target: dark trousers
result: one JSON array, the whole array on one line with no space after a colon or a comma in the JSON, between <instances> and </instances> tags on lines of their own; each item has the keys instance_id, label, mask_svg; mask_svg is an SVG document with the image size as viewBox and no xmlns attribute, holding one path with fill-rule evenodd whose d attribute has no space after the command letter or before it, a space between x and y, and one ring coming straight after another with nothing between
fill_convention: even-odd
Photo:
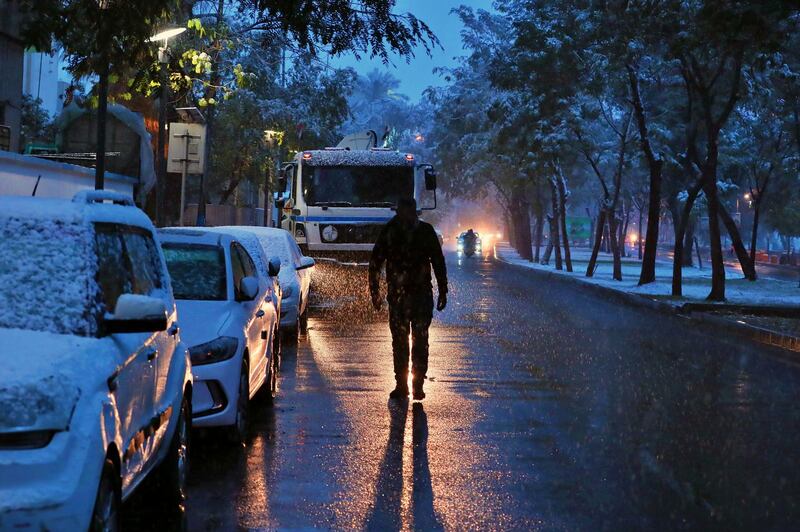
<instances>
[{"instance_id":1,"label":"dark trousers","mask_svg":"<svg viewBox=\"0 0 800 532\"><path fill-rule=\"evenodd\" d=\"M423 382L427 373L428 361L428 330L432 320L433 306L433 297L431 292L420 294L410 294L389 298L389 318L392 341L395 377L399 383L407 383L409 360L409 334L410 332L412 345L411 349L412 373L415 382Z\"/></svg>"}]
</instances>

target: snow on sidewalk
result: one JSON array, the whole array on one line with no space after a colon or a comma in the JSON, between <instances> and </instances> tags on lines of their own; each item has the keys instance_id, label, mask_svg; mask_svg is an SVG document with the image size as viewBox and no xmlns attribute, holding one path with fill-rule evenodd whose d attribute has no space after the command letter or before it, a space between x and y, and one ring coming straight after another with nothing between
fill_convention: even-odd
<instances>
[{"instance_id":1,"label":"snow on sidewalk","mask_svg":"<svg viewBox=\"0 0 800 532\"><path fill-rule=\"evenodd\" d=\"M615 281L612 277L612 256L607 253L601 253L598 258L596 270L593 277L589 278L585 274L590 256L590 250L583 248L572 249L573 273L555 270L555 260L552 256L549 265L542 265L522 259L517 252L507 243L499 243L495 244L495 255L498 259L508 263L533 269L576 278L581 281L633 294L652 297L676 305L692 302L704 302L711 288L711 267L705 263L703 269L693 267L683 268L683 297L675 298L671 297L672 262L656 261L656 282L641 286L637 286L641 265L641 261L630 257L622 259L622 281ZM746 305L781 306L800 306L800 289L796 282L767 279L760 279L754 282L744 279L739 272L729 268L726 272L726 303Z\"/></svg>"}]
</instances>

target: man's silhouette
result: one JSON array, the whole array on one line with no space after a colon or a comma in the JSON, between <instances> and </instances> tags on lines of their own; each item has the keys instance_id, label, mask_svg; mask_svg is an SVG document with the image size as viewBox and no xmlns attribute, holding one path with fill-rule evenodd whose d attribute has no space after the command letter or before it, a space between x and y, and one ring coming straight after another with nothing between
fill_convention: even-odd
<instances>
[{"instance_id":1,"label":"man's silhouette","mask_svg":"<svg viewBox=\"0 0 800 532\"><path fill-rule=\"evenodd\" d=\"M441 311L446 307L447 281L445 262L440 243L433 227L418 219L415 199L405 198L398 201L397 214L384 227L373 248L369 270L369 285L373 306L379 311L382 302L379 284L380 272L385 262L388 291L389 319L392 341L396 387L389 396L393 398L408 397L409 331L412 338L411 352L413 383L413 398L419 400L425 397L423 387L428 365L428 329L432 320L433 304L431 277L431 265L436 277L439 293L436 308Z\"/></svg>"}]
</instances>

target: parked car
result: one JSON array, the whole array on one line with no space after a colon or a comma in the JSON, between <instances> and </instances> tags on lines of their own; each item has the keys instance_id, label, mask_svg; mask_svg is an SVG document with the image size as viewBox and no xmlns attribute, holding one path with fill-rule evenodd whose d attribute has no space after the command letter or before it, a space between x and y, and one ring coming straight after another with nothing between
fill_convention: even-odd
<instances>
[{"instance_id":1,"label":"parked car","mask_svg":"<svg viewBox=\"0 0 800 532\"><path fill-rule=\"evenodd\" d=\"M244 442L247 436L250 401L265 383L272 385L277 368L278 316L272 301L271 281L259 273L251 256L233 235L191 228L174 228L160 230L160 237L182 322L184 338L188 345L195 382L192 415L195 427L225 427L232 441Z\"/></svg>"},{"instance_id":2,"label":"parked car","mask_svg":"<svg viewBox=\"0 0 800 532\"><path fill-rule=\"evenodd\" d=\"M234 236L244 247L253 259L257 270L264 278L268 279L271 289L268 294L276 312L276 316L280 316L282 301L282 289L280 285L279 276L282 260L277 256L267 257L265 249L261 245L259 239L253 233L232 227L208 227L203 230L222 232ZM280 368L281 352L281 335L277 334L273 346L274 367ZM273 371L270 389L273 396L277 390L278 371Z\"/></svg>"},{"instance_id":3,"label":"parked car","mask_svg":"<svg viewBox=\"0 0 800 532\"><path fill-rule=\"evenodd\" d=\"M279 278L283 293L280 324L288 341L297 341L299 333L306 333L308 314L308 305L312 273L315 265L314 259L303 255L299 247L290 233L283 229L253 226L232 226L223 229L235 229L249 232L257 236L268 256L278 256L281 260L281 267Z\"/></svg>"},{"instance_id":4,"label":"parked car","mask_svg":"<svg viewBox=\"0 0 800 532\"><path fill-rule=\"evenodd\" d=\"M191 415L192 380L188 354L179 332L175 304L163 256L151 221L124 195L101 191L86 191L69 200L16 197L0 197L0 383L0 529L63 530L118 529L121 505L148 476L158 475L156 499L180 514L185 495Z\"/></svg>"}]
</instances>

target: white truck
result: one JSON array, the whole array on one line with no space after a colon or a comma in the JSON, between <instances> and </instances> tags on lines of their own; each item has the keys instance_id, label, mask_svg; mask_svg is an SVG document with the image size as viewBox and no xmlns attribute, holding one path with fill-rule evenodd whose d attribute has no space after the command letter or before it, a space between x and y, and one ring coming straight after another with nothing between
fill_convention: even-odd
<instances>
[{"instance_id":1,"label":"white truck","mask_svg":"<svg viewBox=\"0 0 800 532\"><path fill-rule=\"evenodd\" d=\"M283 167L276 196L276 224L290 232L295 237L303 252L314 257L344 262L365 262L384 224L393 217L398 198L415 197L419 211L436 209L436 173L431 165L419 162L414 154L376 147L377 138L374 132L346 136L337 147L299 152L294 161Z\"/></svg>"}]
</instances>

